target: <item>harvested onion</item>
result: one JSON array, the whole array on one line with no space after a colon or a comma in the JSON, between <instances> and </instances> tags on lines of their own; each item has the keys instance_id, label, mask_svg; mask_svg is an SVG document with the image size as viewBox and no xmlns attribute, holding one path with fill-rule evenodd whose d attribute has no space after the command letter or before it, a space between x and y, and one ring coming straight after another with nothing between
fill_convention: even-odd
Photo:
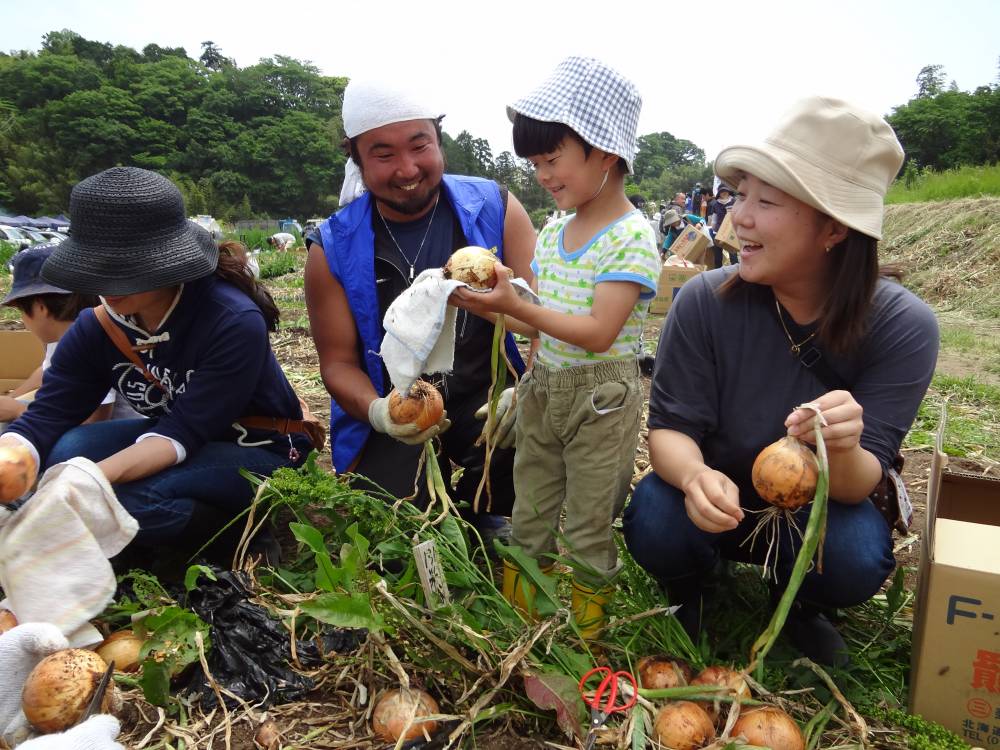
<instances>
[{"instance_id":1,"label":"harvested onion","mask_svg":"<svg viewBox=\"0 0 1000 750\"><path fill-rule=\"evenodd\" d=\"M787 713L775 706L764 706L743 712L733 726L731 734L735 736L741 735L746 738L748 744L778 750L805 750L805 739L798 725Z\"/></svg>"},{"instance_id":2,"label":"harvested onion","mask_svg":"<svg viewBox=\"0 0 1000 750\"><path fill-rule=\"evenodd\" d=\"M140 664L139 654L144 641L131 630L126 629L110 634L94 651L108 664L114 661L116 670L124 672L133 672L139 670Z\"/></svg>"},{"instance_id":3,"label":"harvested onion","mask_svg":"<svg viewBox=\"0 0 1000 750\"><path fill-rule=\"evenodd\" d=\"M0 611L0 633L7 632L18 625L17 619L13 612L5 609Z\"/></svg>"},{"instance_id":4,"label":"harvested onion","mask_svg":"<svg viewBox=\"0 0 1000 750\"><path fill-rule=\"evenodd\" d=\"M687 701L666 703L658 712L654 725L654 734L661 745L672 750L695 750L704 746L715 737L715 727L710 717L698 704Z\"/></svg>"},{"instance_id":5,"label":"harvested onion","mask_svg":"<svg viewBox=\"0 0 1000 750\"><path fill-rule=\"evenodd\" d=\"M498 279L495 266L498 260L495 254L484 248L477 246L468 246L458 250L453 253L444 267L444 277L461 281L476 289L490 289L496 286Z\"/></svg>"},{"instance_id":6,"label":"harvested onion","mask_svg":"<svg viewBox=\"0 0 1000 750\"><path fill-rule=\"evenodd\" d=\"M388 407L390 419L396 424L402 425L414 423L422 431L438 423L443 415L444 407L442 396L434 387L425 381L417 379L403 398L395 388L390 394Z\"/></svg>"},{"instance_id":7,"label":"harvested onion","mask_svg":"<svg viewBox=\"0 0 1000 750\"><path fill-rule=\"evenodd\" d=\"M81 649L65 649L54 653L40 661L28 676L22 691L22 707L25 717L41 733L61 732L76 724L86 710L107 667L106 663L94 652ZM100 713L113 713L120 702L113 681L108 684L100 709Z\"/></svg>"},{"instance_id":8,"label":"harvested onion","mask_svg":"<svg viewBox=\"0 0 1000 750\"><path fill-rule=\"evenodd\" d=\"M401 737L406 740L422 737L426 731L429 736L437 729L437 721L432 719L420 721L420 717L439 713L439 706L433 697L421 690L400 688L387 691L379 699L374 708L372 718L372 728L377 735L388 742L397 742Z\"/></svg>"},{"instance_id":9,"label":"harvested onion","mask_svg":"<svg viewBox=\"0 0 1000 750\"><path fill-rule=\"evenodd\" d=\"M254 745L262 750L278 750L281 746L281 734L274 719L267 719L261 723L254 737Z\"/></svg>"},{"instance_id":10,"label":"harvested onion","mask_svg":"<svg viewBox=\"0 0 1000 750\"><path fill-rule=\"evenodd\" d=\"M31 452L27 446L19 442L3 441L0 445L0 503L9 503L19 498L34 485L37 474L37 466Z\"/></svg>"},{"instance_id":11,"label":"harvested onion","mask_svg":"<svg viewBox=\"0 0 1000 750\"><path fill-rule=\"evenodd\" d=\"M814 497L819 474L818 460L810 448L796 438L788 435L764 448L755 459L752 469L752 484L762 499L777 507L789 510L794 510L808 504Z\"/></svg>"},{"instance_id":12,"label":"harvested onion","mask_svg":"<svg viewBox=\"0 0 1000 750\"><path fill-rule=\"evenodd\" d=\"M691 681L692 671L689 665L683 660L664 655L642 657L637 665L640 686L645 689L664 689L685 686Z\"/></svg>"},{"instance_id":13,"label":"harvested onion","mask_svg":"<svg viewBox=\"0 0 1000 750\"><path fill-rule=\"evenodd\" d=\"M750 698L751 694L749 687L741 673L724 666L709 666L691 680L690 685L711 686L719 686L724 687L733 692L737 698ZM720 713L720 701L699 702L714 722L718 721Z\"/></svg>"}]
</instances>

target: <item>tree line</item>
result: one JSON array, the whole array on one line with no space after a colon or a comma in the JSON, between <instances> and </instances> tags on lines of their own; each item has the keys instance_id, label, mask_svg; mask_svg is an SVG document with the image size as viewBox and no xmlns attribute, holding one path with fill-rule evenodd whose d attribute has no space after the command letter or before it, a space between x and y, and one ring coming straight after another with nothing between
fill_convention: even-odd
<instances>
[{"instance_id":1,"label":"tree line","mask_svg":"<svg viewBox=\"0 0 1000 750\"><path fill-rule=\"evenodd\" d=\"M325 76L312 64L278 54L241 69L211 41L203 42L200 56L192 58L185 49L148 44L141 50L87 39L68 29L45 34L40 50L0 53L0 207L11 213L34 215L65 212L72 186L82 178L114 165L135 165L167 174L181 189L191 213L210 213L225 220L261 216L323 217L335 210L346 159L342 149L341 104L348 78ZM449 171L494 178L516 193L537 221L555 207L549 195L535 182L530 164L506 151L494 156L487 141L462 130L455 138L445 132L443 143ZM710 179L711 169L702 150L665 132L643 137L630 190L653 200L687 188L693 181Z\"/></svg>"},{"instance_id":2,"label":"tree line","mask_svg":"<svg viewBox=\"0 0 1000 750\"><path fill-rule=\"evenodd\" d=\"M185 49L148 44L141 50L87 39L68 29L45 34L40 50L0 53L0 207L11 213L35 215L65 212L72 186L86 176L115 165L134 165L162 172L179 185L191 213L210 213L223 220L286 216L301 218L327 215L336 210L346 157L342 150L341 106L347 78L322 75L313 64L277 54L241 69L211 41L203 42L200 56L191 58ZM1000 147L1000 86L987 86L968 93L945 87L941 66L927 66L918 78L918 96L889 116L914 164L924 168L945 168L962 164L996 161ZM641 136L634 172L627 181L627 191L658 203L698 182L710 184L713 169L701 147L662 131ZM517 194L537 224L555 207L548 193L536 183L530 163L506 151L494 155L487 141L462 130L456 137L444 133L443 146L449 171L493 178Z\"/></svg>"}]
</instances>

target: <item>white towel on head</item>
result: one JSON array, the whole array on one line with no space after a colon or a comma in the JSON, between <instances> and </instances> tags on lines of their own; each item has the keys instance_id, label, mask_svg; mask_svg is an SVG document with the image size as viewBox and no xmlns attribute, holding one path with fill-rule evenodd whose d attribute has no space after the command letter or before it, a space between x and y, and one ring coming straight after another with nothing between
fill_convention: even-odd
<instances>
[{"instance_id":1,"label":"white towel on head","mask_svg":"<svg viewBox=\"0 0 1000 750\"><path fill-rule=\"evenodd\" d=\"M103 611L113 598L117 581L108 559L121 551L138 532L138 523L119 503L111 486L99 468L86 458L78 457L52 467L41 478L36 493L15 512L0 511L0 583L7 598L0 604L14 613L19 622L48 622L57 626L73 646L89 645L101 640L100 634L88 621Z\"/></svg>"},{"instance_id":2,"label":"white towel on head","mask_svg":"<svg viewBox=\"0 0 1000 750\"><path fill-rule=\"evenodd\" d=\"M440 111L413 93L419 88L419 83L407 84L399 80L394 82L352 79L345 88L342 107L342 112L345 134L349 139L379 127L398 122L421 119L438 119L444 114Z\"/></svg>"},{"instance_id":3,"label":"white towel on head","mask_svg":"<svg viewBox=\"0 0 1000 750\"><path fill-rule=\"evenodd\" d=\"M393 385L401 392L405 392L421 374L449 372L453 369L457 308L448 304L448 298L456 288L467 285L460 281L445 279L441 268L426 269L417 276L412 285L391 303L385 314L383 322L385 334L379 354L383 359ZM519 295L538 305L539 299L523 279L518 278L511 281Z\"/></svg>"}]
</instances>

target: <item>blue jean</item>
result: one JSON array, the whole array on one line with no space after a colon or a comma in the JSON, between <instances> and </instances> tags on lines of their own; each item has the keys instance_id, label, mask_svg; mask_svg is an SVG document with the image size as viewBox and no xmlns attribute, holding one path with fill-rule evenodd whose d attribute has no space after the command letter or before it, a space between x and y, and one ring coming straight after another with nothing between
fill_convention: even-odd
<instances>
[{"instance_id":1,"label":"blue jean","mask_svg":"<svg viewBox=\"0 0 1000 750\"><path fill-rule=\"evenodd\" d=\"M133 544L159 544L177 539L184 531L198 503L204 504L234 517L248 507L256 490L238 471L243 468L254 474L268 476L278 468L300 465L305 457L293 463L286 455L260 447L242 447L230 442L209 442L181 463L139 480L113 485L119 502L139 523L140 530ZM147 419L107 421L78 426L65 433L55 445L46 462L46 468L74 457L82 456L96 462L104 459L132 445L138 436L149 431L155 423Z\"/></svg>"},{"instance_id":2,"label":"blue jean","mask_svg":"<svg viewBox=\"0 0 1000 750\"><path fill-rule=\"evenodd\" d=\"M692 575L707 575L720 557L762 565L766 552L766 540L758 537L751 552L749 542L742 546L760 517L748 512L736 530L715 534L701 530L692 523L686 512L683 492L651 473L637 485L622 518L626 544L634 559L655 578L665 583ZM860 604L875 594L895 567L890 529L878 510L867 500L854 506L830 501L823 555L823 574L813 569L807 573L799 594L800 599L819 606L844 607ZM794 532L790 535L787 523L781 520L776 575L780 586L787 584L796 555L801 546L801 537ZM811 505L796 513L796 523L804 530Z\"/></svg>"}]
</instances>

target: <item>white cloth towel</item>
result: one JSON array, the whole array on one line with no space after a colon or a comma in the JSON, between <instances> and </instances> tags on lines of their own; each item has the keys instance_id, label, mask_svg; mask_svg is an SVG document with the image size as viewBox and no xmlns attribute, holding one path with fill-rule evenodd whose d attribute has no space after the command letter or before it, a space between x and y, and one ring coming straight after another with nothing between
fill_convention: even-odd
<instances>
[{"instance_id":1,"label":"white cloth towel","mask_svg":"<svg viewBox=\"0 0 1000 750\"><path fill-rule=\"evenodd\" d=\"M456 288L467 285L460 281L445 279L441 268L431 268L420 273L411 286L392 302L386 312L383 324L386 333L379 353L385 363L392 383L400 392L405 392L422 373L449 372L453 369L457 308L448 304L448 298ZM535 304L539 304L538 298L523 279L518 278L511 281L519 295Z\"/></svg>"},{"instance_id":2,"label":"white cloth towel","mask_svg":"<svg viewBox=\"0 0 1000 750\"><path fill-rule=\"evenodd\" d=\"M15 512L0 511L0 584L7 597L0 605L12 611L19 622L47 622L56 625L74 647L97 643L102 637L88 621L102 612L111 601L116 587L116 579L108 559L119 553L137 534L139 524L119 503L111 486L99 468L88 459L78 457L52 467L45 472L34 495Z\"/></svg>"},{"instance_id":3,"label":"white cloth towel","mask_svg":"<svg viewBox=\"0 0 1000 750\"><path fill-rule=\"evenodd\" d=\"M343 207L362 195L366 190L361 173L359 168L352 158L348 158L345 167L345 175L339 199L339 206Z\"/></svg>"}]
</instances>

